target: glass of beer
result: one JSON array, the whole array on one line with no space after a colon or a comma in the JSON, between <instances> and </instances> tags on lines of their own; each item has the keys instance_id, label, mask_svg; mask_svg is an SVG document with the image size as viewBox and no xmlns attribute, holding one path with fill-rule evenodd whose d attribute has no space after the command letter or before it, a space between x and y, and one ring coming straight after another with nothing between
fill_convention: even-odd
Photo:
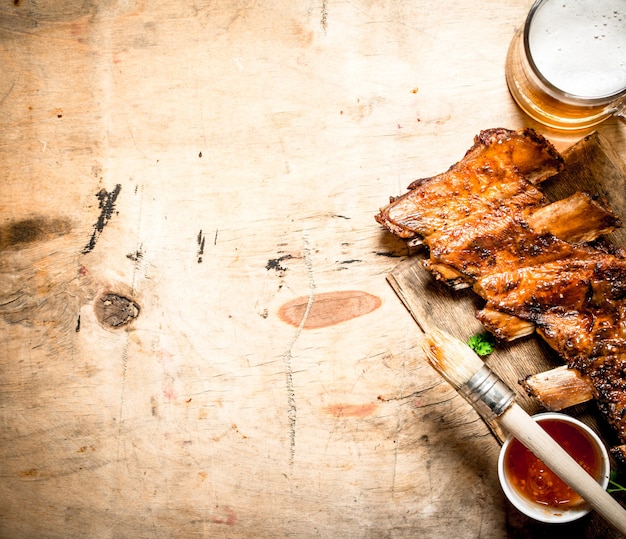
<instances>
[{"instance_id":1,"label":"glass of beer","mask_svg":"<svg viewBox=\"0 0 626 539\"><path fill-rule=\"evenodd\" d=\"M591 127L612 116L626 117L626 0L537 0L531 8L523 27L516 32L509 49L506 62L506 79L511 94L521 109L534 119L555 129L576 130Z\"/></svg>"}]
</instances>

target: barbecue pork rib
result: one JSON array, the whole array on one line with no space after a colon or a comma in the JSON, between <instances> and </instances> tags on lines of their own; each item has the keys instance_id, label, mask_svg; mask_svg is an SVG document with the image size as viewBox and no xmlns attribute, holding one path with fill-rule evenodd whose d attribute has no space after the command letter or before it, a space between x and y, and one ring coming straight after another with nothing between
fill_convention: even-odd
<instances>
[{"instance_id":1,"label":"barbecue pork rib","mask_svg":"<svg viewBox=\"0 0 626 539\"><path fill-rule=\"evenodd\" d=\"M617 215L592 196L580 193L550 204L540 189L540 183L563 169L563 159L548 141L530 129L515 131L499 128L481 132L464 158L442 174L413 182L404 195L391 199L374 218L389 231L413 244L423 243L428 249L429 258L422 263L435 277L456 288L471 286L485 301L485 307L476 315L496 337L513 338L536 331L563 359L567 366L577 370L592 383L599 409L616 432L621 445L612 452L621 459L626 456L626 257L623 251L593 240L622 225Z\"/></svg>"},{"instance_id":2,"label":"barbecue pork rib","mask_svg":"<svg viewBox=\"0 0 626 539\"><path fill-rule=\"evenodd\" d=\"M517 132L498 128L484 131L475 137L474 144L461 161L454 165L446 172L433 177L416 180L409 185L407 193L399 197L390 199L390 204L380 210L376 220L397 236L406 239L425 237L450 225L457 226L465 220L487 212L517 213L523 209L546 204L547 200L536 185L563 169L563 160L553 146L531 129L527 129Z\"/></svg>"}]
</instances>

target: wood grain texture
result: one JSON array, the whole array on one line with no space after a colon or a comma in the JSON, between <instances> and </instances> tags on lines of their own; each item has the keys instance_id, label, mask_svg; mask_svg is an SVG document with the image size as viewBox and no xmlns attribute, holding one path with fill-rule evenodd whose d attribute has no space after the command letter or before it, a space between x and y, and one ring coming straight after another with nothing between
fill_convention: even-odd
<instances>
[{"instance_id":1,"label":"wood grain texture","mask_svg":"<svg viewBox=\"0 0 626 539\"><path fill-rule=\"evenodd\" d=\"M384 277L408 255L404 245L385 234L373 220L378 207L417 177L435 173L460 155L480 128L533 126L514 106L504 83L503 66L508 43L531 1L497 2L291 2L200 0L192 4L157 0L118 2L21 0L0 5L0 163L0 462L0 537L433 537L442 534L490 539L532 536L509 515L494 474L498 445L488 431L420 361L420 331ZM378 309L319 328L296 327L280 319L280 307L298 298L313 298L355 290L381 300ZM108 293L139 307L138 315L119 327L103 324L94 307ZM610 120L599 129L616 148L624 150L623 127ZM577 137L555 137L566 148Z\"/></svg>"}]
</instances>

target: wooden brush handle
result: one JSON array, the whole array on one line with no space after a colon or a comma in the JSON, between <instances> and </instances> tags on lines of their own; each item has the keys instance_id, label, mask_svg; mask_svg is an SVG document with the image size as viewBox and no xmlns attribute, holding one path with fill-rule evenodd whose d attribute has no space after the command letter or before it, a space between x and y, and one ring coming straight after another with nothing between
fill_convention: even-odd
<instances>
[{"instance_id":1,"label":"wooden brush handle","mask_svg":"<svg viewBox=\"0 0 626 539\"><path fill-rule=\"evenodd\" d=\"M556 474L584 499L588 502L591 507L601 515L619 531L626 536L626 510L608 493L530 416L518 405L514 403L499 418L499 422L511 435L517 439L540 459Z\"/></svg>"}]
</instances>

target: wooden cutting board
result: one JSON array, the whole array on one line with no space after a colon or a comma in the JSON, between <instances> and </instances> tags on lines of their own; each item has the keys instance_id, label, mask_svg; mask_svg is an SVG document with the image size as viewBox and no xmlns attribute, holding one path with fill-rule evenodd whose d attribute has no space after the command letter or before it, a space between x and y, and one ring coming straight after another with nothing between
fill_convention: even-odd
<instances>
[{"instance_id":1,"label":"wooden cutting board","mask_svg":"<svg viewBox=\"0 0 626 539\"><path fill-rule=\"evenodd\" d=\"M456 291L437 281L421 266L421 262L428 254L421 250L398 265L388 276L388 281L424 333L436 328L441 328L465 341L473 334L484 331L482 324L475 319L474 312L483 306L483 300L470 289ZM549 199L553 201L566 197L578 191L584 191L603 197L611 208L620 216L626 217L626 165L605 139L596 133L592 133L563 152L566 167L563 172L545 182L542 187ZM530 375L550 369L563 363L556 353L536 334L509 344L499 344L485 362L516 391L519 403L530 413L541 412L539 404L525 394L518 382ZM599 432L608 446L615 445L615 436L601 420L594 403L587 403L566 411L580 418ZM609 242L626 247L626 229L621 228L606 237ZM486 422L500 443L506 437L497 424ZM591 527L589 536L600 537L598 529Z\"/></svg>"}]
</instances>

